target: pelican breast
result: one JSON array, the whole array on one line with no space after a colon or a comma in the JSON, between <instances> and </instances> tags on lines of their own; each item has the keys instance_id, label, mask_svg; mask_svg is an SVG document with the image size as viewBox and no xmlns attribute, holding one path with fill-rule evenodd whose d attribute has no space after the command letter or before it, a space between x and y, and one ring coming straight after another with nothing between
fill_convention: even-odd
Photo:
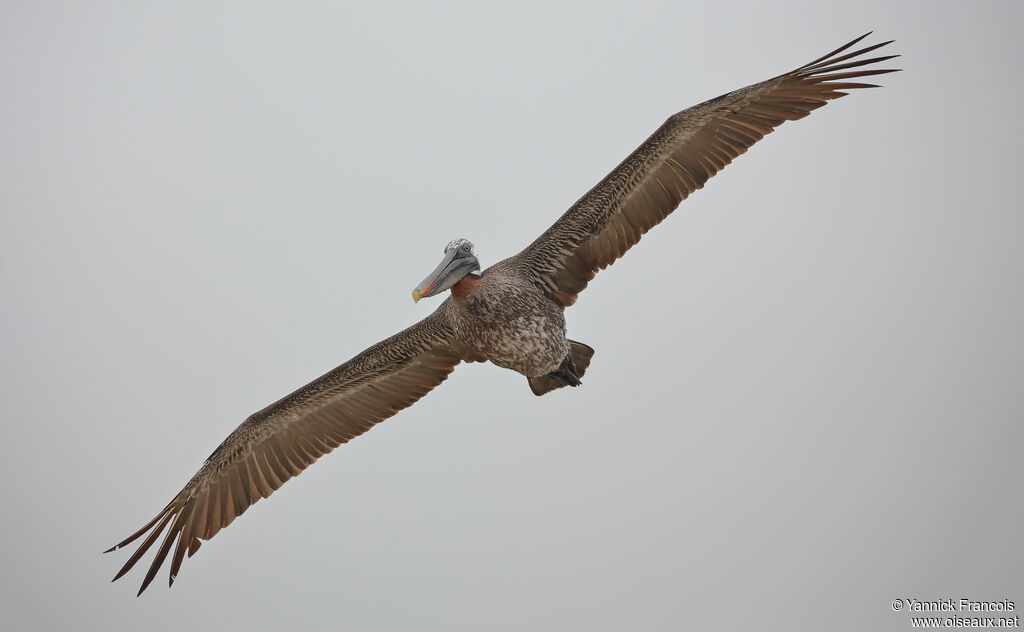
<instances>
[{"instance_id":1,"label":"pelican breast","mask_svg":"<svg viewBox=\"0 0 1024 632\"><path fill-rule=\"evenodd\" d=\"M516 371L529 377L541 376L556 370L569 353L563 307L549 299L532 281L512 272L502 262L485 271L483 275L465 283L466 288L456 288L451 299L452 326L457 340L496 365Z\"/></svg>"}]
</instances>

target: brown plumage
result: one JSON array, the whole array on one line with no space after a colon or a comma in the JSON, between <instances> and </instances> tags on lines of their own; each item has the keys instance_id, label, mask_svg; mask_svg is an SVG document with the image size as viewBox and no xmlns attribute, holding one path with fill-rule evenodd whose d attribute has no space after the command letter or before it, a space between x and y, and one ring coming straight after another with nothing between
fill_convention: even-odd
<instances>
[{"instance_id":1,"label":"brown plumage","mask_svg":"<svg viewBox=\"0 0 1024 632\"><path fill-rule=\"evenodd\" d=\"M119 572L115 580L129 571L166 528L166 534L139 591L139 595L149 584L173 548L169 583L173 584L186 551L191 556L198 550L201 541L210 539L261 498L265 498L325 454L410 405L442 382L460 361L460 354L451 346L452 330L439 316L441 309L417 324L373 346L337 368L249 417L224 440L190 481L151 522L106 552L121 548L153 529Z\"/></svg>"},{"instance_id":2,"label":"brown plumage","mask_svg":"<svg viewBox=\"0 0 1024 632\"><path fill-rule=\"evenodd\" d=\"M671 213L689 194L702 187L707 180L783 122L802 118L829 100L847 95L844 90L879 86L847 80L895 72L895 69L854 69L897 57L893 55L864 59L854 59L892 42L885 42L840 55L866 37L869 33L789 73L740 89L674 114L624 161L578 201L542 235L518 255L522 271L541 285L550 297L569 307L598 271L610 265L640 240L641 236Z\"/></svg>"},{"instance_id":3,"label":"brown plumage","mask_svg":"<svg viewBox=\"0 0 1024 632\"><path fill-rule=\"evenodd\" d=\"M896 56L861 58L889 41L846 53L867 35L793 71L721 96L674 115L525 250L475 275L469 267L477 262L470 243L458 240L446 248L447 261L459 261L462 267L449 285L435 287L441 272L414 292L415 300L450 287L453 294L429 317L369 349L332 371L248 418L224 440L176 497L145 526L109 550L115 550L147 536L113 579L121 578L164 535L138 593L149 585L164 562L171 555L169 581L172 585L184 559L259 500L265 498L320 457L410 405L441 383L460 361L486 360L526 375L536 395L567 385L578 386L594 350L566 338L563 313L599 270L609 266L718 171L784 121L798 119L852 89L876 86L849 80L895 71L864 67Z\"/></svg>"}]
</instances>

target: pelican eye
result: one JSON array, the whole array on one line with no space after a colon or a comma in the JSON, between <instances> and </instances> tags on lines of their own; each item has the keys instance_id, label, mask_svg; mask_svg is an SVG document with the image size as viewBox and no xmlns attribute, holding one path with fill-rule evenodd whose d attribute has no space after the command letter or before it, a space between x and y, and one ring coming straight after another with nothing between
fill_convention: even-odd
<instances>
[{"instance_id":1,"label":"pelican eye","mask_svg":"<svg viewBox=\"0 0 1024 632\"><path fill-rule=\"evenodd\" d=\"M473 244L470 241L463 238L459 238L451 241L445 246L444 252L447 253L454 249L458 249L464 252L475 255Z\"/></svg>"}]
</instances>

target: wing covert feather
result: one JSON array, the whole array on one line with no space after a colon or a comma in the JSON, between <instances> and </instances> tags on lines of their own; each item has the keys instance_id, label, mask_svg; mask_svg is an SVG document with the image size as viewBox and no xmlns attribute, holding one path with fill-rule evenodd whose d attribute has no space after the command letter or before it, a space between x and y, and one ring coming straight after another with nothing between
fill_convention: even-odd
<instances>
[{"instance_id":1,"label":"wing covert feather","mask_svg":"<svg viewBox=\"0 0 1024 632\"><path fill-rule=\"evenodd\" d=\"M351 360L249 417L223 441L178 495L145 526L107 551L114 551L149 533L115 577L114 581L129 571L166 530L163 540L145 576L139 594L146 589L173 548L169 580L172 585L187 551L190 558L198 549L202 541L210 539L261 498L265 498L320 457L410 405L441 383L463 358L441 309L422 321L360 353Z\"/></svg>"},{"instance_id":2,"label":"wing covert feather","mask_svg":"<svg viewBox=\"0 0 1024 632\"><path fill-rule=\"evenodd\" d=\"M786 121L802 118L829 100L847 95L842 90L877 87L872 84L845 81L854 78L896 72L892 69L864 68L898 55L867 58L863 55L892 42L884 42L843 54L869 33L802 67L769 80L739 89L672 115L653 135L577 202L541 236L512 259L522 273L535 281L551 298L569 307L598 271L609 266L640 240L643 234L666 218L682 201L752 145Z\"/></svg>"}]
</instances>

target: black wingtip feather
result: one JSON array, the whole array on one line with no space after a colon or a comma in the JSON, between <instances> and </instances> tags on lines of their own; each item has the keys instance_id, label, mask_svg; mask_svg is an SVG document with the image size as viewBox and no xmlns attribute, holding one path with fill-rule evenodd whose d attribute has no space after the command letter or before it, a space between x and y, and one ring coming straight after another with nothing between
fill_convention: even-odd
<instances>
[{"instance_id":1,"label":"black wingtip feather","mask_svg":"<svg viewBox=\"0 0 1024 632\"><path fill-rule=\"evenodd\" d=\"M173 501L167 505L150 521L131 535L103 552L108 553L113 552L128 545L146 533L159 521L165 517L166 513L174 503Z\"/></svg>"},{"instance_id":2,"label":"black wingtip feather","mask_svg":"<svg viewBox=\"0 0 1024 632\"><path fill-rule=\"evenodd\" d=\"M802 70L811 67L836 55L846 50L855 45L873 33L873 31L869 31L844 45L804 65L798 70Z\"/></svg>"},{"instance_id":3,"label":"black wingtip feather","mask_svg":"<svg viewBox=\"0 0 1024 632\"><path fill-rule=\"evenodd\" d=\"M836 57L829 57L817 64L813 63L803 66L800 70L806 72L818 67L830 65L856 57L878 49L891 43L895 40L889 40L889 41L876 44Z\"/></svg>"},{"instance_id":4,"label":"black wingtip feather","mask_svg":"<svg viewBox=\"0 0 1024 632\"><path fill-rule=\"evenodd\" d=\"M897 57L900 55L889 55L872 58L856 60L844 63L823 65L809 70L800 71L802 75L812 77L819 77L823 74L851 68L855 68L886 61Z\"/></svg>"}]
</instances>

